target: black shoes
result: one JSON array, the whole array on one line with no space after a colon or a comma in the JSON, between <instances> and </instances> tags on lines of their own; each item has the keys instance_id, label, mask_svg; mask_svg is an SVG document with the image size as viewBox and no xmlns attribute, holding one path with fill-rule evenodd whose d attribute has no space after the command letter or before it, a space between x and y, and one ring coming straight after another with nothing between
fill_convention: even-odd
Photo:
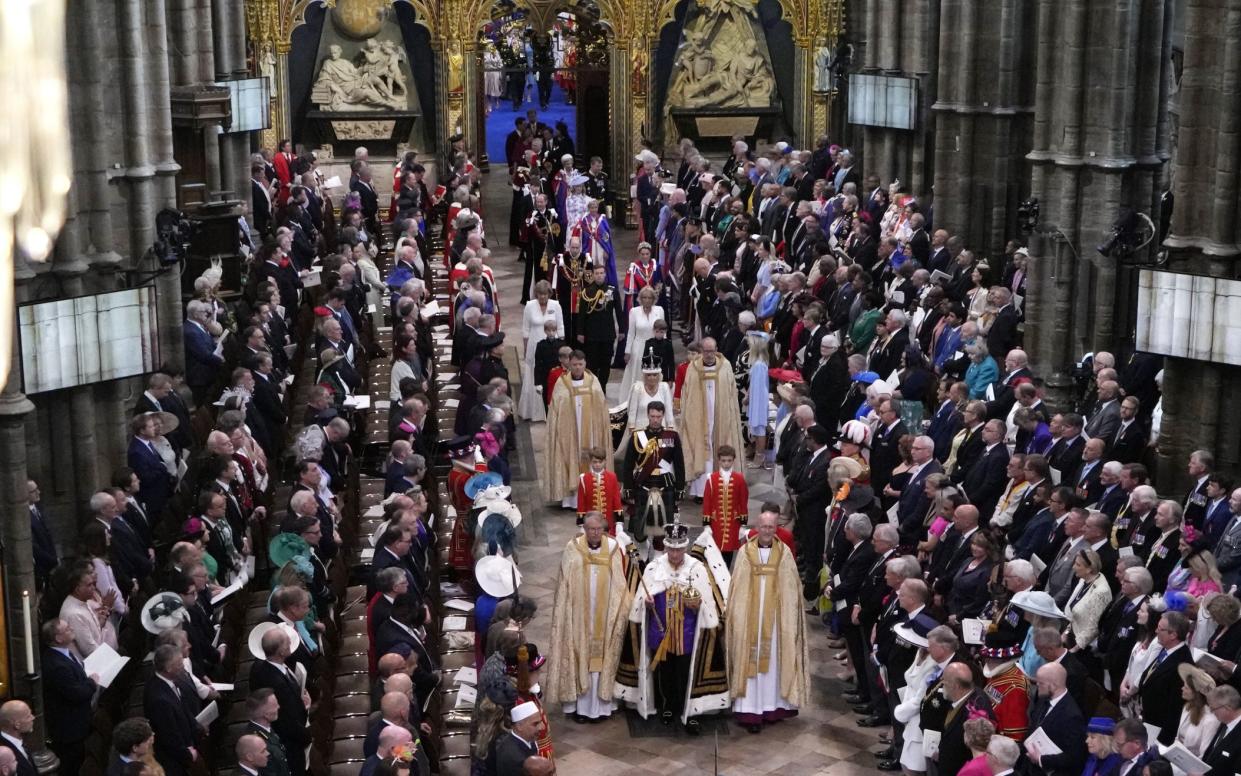
<instances>
[{"instance_id":1,"label":"black shoes","mask_svg":"<svg viewBox=\"0 0 1241 776\"><path fill-rule=\"evenodd\" d=\"M882 750L872 753L878 760L891 760L895 759L895 752L894 747L888 746Z\"/></svg>"},{"instance_id":2,"label":"black shoes","mask_svg":"<svg viewBox=\"0 0 1241 776\"><path fill-rule=\"evenodd\" d=\"M749 733L753 734L757 734L761 732L761 725L757 724L747 725L746 729Z\"/></svg>"},{"instance_id":3,"label":"black shoes","mask_svg":"<svg viewBox=\"0 0 1241 776\"><path fill-rule=\"evenodd\" d=\"M842 695L843 699L848 703L852 705L867 703L868 702L866 698L855 691L845 691Z\"/></svg>"},{"instance_id":4,"label":"black shoes","mask_svg":"<svg viewBox=\"0 0 1241 776\"><path fill-rule=\"evenodd\" d=\"M901 764L895 760L884 760L879 762L875 765L878 770L888 772L901 770Z\"/></svg>"},{"instance_id":5,"label":"black shoes","mask_svg":"<svg viewBox=\"0 0 1241 776\"><path fill-rule=\"evenodd\" d=\"M865 728L885 726L888 722L875 715L871 715L863 718L856 721L857 726Z\"/></svg>"},{"instance_id":6,"label":"black shoes","mask_svg":"<svg viewBox=\"0 0 1241 776\"><path fill-rule=\"evenodd\" d=\"M690 718L685 725L686 733L691 736L698 737L701 733L700 725L696 719Z\"/></svg>"},{"instance_id":7,"label":"black shoes","mask_svg":"<svg viewBox=\"0 0 1241 776\"><path fill-rule=\"evenodd\" d=\"M874 714L874 710L870 704L869 700L859 702L857 705L852 706L853 713L865 716L871 716Z\"/></svg>"}]
</instances>

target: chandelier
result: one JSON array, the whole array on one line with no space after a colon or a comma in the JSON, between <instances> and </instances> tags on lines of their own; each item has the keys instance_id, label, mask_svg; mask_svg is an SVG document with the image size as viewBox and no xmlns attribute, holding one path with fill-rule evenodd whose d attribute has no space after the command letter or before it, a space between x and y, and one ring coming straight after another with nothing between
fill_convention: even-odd
<instances>
[{"instance_id":1,"label":"chandelier","mask_svg":"<svg viewBox=\"0 0 1241 776\"><path fill-rule=\"evenodd\" d=\"M64 223L71 173L65 58L65 0L3 0L0 4L0 94L4 95L5 109L0 116L0 387L7 382L15 324L14 259L17 250L28 260L43 261L50 255L56 234Z\"/></svg>"}]
</instances>

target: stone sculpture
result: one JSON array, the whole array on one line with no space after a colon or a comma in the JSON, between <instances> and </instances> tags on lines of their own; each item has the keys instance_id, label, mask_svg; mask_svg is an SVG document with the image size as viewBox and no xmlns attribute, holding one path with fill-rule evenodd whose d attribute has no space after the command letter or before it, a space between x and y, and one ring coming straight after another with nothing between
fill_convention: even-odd
<instances>
[{"instance_id":1,"label":"stone sculpture","mask_svg":"<svg viewBox=\"0 0 1241 776\"><path fill-rule=\"evenodd\" d=\"M371 38L364 44L355 61L344 59L341 45L329 45L329 56L324 60L312 89L311 98L321 110L336 112L406 110L409 102L408 86L400 64L405 56L395 42Z\"/></svg>"}]
</instances>

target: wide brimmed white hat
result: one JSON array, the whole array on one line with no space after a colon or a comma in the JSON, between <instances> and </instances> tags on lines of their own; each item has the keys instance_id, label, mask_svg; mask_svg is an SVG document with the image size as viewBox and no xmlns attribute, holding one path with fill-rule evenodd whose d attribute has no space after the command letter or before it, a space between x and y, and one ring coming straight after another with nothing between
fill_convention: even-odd
<instances>
[{"instance_id":1,"label":"wide brimmed white hat","mask_svg":"<svg viewBox=\"0 0 1241 776\"><path fill-rule=\"evenodd\" d=\"M488 555L478 560L475 565L475 577L480 587L488 594L497 598L502 598L512 595L516 590L515 585L521 585L521 574L515 563L509 558L498 555Z\"/></svg>"},{"instance_id":2,"label":"wide brimmed white hat","mask_svg":"<svg viewBox=\"0 0 1241 776\"><path fill-rule=\"evenodd\" d=\"M248 647L251 654L258 660L265 660L267 656L262 647L262 640L265 634L274 628L280 628L284 630L290 641L290 654L296 651L301 644L301 640L296 628L286 623L263 622L257 625L252 629L248 637Z\"/></svg>"}]
</instances>

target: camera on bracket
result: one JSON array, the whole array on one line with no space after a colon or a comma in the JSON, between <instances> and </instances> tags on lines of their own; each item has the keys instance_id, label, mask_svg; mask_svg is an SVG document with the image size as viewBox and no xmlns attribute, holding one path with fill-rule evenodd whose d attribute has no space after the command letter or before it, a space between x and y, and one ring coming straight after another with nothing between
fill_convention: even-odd
<instances>
[{"instance_id":1,"label":"camera on bracket","mask_svg":"<svg viewBox=\"0 0 1241 776\"><path fill-rule=\"evenodd\" d=\"M184 261L188 255L191 243L200 226L188 218L183 212L169 208L160 211L156 216L156 239L152 249L161 266L175 265Z\"/></svg>"}]
</instances>

